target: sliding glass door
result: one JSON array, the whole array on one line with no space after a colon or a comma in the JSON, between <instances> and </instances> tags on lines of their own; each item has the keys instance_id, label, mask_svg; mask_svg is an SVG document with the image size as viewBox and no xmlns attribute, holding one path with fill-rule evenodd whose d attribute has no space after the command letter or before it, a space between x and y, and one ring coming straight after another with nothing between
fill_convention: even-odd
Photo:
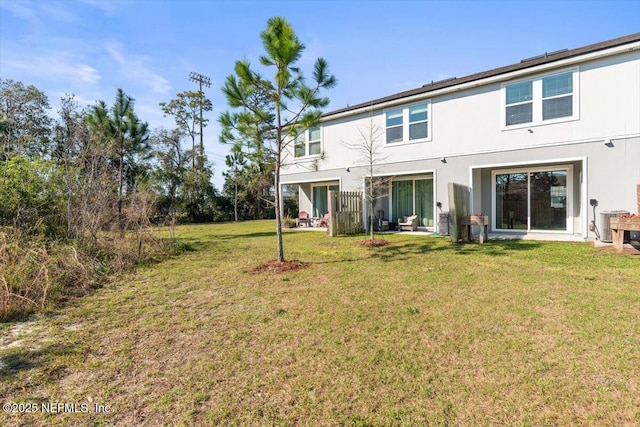
<instances>
[{"instance_id":1,"label":"sliding glass door","mask_svg":"<svg viewBox=\"0 0 640 427\"><path fill-rule=\"evenodd\" d=\"M433 183L433 179L414 180L415 190L415 214L418 215L420 225L427 227L433 227Z\"/></svg>"},{"instance_id":2,"label":"sliding glass door","mask_svg":"<svg viewBox=\"0 0 640 427\"><path fill-rule=\"evenodd\" d=\"M393 205L392 210L394 221L401 217L413 215L414 210L413 207L413 181L406 180L408 181L393 181L392 186L392 197Z\"/></svg>"},{"instance_id":3,"label":"sliding glass door","mask_svg":"<svg viewBox=\"0 0 640 427\"><path fill-rule=\"evenodd\" d=\"M402 217L414 215L418 216L420 226L433 227L433 179L412 179L410 180L394 180L392 183L392 217L394 221Z\"/></svg>"},{"instance_id":4,"label":"sliding glass door","mask_svg":"<svg viewBox=\"0 0 640 427\"><path fill-rule=\"evenodd\" d=\"M313 216L314 217L322 218L328 210L328 191L331 190L339 191L339 185L322 185L318 186L313 186L312 189Z\"/></svg>"},{"instance_id":5,"label":"sliding glass door","mask_svg":"<svg viewBox=\"0 0 640 427\"><path fill-rule=\"evenodd\" d=\"M571 191L571 167L548 169L538 168L526 170L498 172L494 172L494 226L496 230L549 231L572 232L568 219L571 215L568 208Z\"/></svg>"},{"instance_id":6,"label":"sliding glass door","mask_svg":"<svg viewBox=\"0 0 640 427\"><path fill-rule=\"evenodd\" d=\"M530 175L531 225L531 230L548 230L567 231L567 171L561 170L549 171L535 172Z\"/></svg>"}]
</instances>

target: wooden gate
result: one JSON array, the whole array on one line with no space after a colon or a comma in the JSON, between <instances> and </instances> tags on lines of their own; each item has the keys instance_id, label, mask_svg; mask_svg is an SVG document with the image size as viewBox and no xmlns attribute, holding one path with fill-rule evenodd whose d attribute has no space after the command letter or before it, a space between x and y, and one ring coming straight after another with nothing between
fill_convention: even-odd
<instances>
[{"instance_id":1,"label":"wooden gate","mask_svg":"<svg viewBox=\"0 0 640 427\"><path fill-rule=\"evenodd\" d=\"M329 225L329 235L332 236L362 233L364 229L363 224L363 196L362 192L351 192L330 190L328 196L328 204L330 216Z\"/></svg>"}]
</instances>

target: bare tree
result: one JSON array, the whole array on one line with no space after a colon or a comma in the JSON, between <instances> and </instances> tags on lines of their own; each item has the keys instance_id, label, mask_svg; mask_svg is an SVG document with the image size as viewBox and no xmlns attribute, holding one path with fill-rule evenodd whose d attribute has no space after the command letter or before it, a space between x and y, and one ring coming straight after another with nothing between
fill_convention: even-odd
<instances>
[{"instance_id":1,"label":"bare tree","mask_svg":"<svg viewBox=\"0 0 640 427\"><path fill-rule=\"evenodd\" d=\"M370 112L368 125L364 128L358 127L357 129L359 136L356 142L343 142L344 146L358 153L359 157L356 161L357 164L362 164L366 166L363 174L364 190L369 217L369 227L370 239L374 240L374 233L375 211L376 203L386 191L391 178L389 177L376 177L375 175L378 168L388 157L382 153L382 146L380 142L385 132L380 125L374 121L372 111Z\"/></svg>"}]
</instances>

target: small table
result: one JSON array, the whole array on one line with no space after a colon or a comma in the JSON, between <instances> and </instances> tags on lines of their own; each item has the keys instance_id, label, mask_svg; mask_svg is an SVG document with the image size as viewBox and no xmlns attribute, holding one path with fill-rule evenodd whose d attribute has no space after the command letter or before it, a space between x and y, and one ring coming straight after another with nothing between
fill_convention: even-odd
<instances>
[{"instance_id":1,"label":"small table","mask_svg":"<svg viewBox=\"0 0 640 427\"><path fill-rule=\"evenodd\" d=\"M483 227L479 235L479 243L483 244L485 240L488 240L488 234L489 216L485 215L466 215L462 220L461 224L463 225L462 234L462 242L470 241L472 237L472 226L478 226Z\"/></svg>"},{"instance_id":2,"label":"small table","mask_svg":"<svg viewBox=\"0 0 640 427\"><path fill-rule=\"evenodd\" d=\"M612 240L614 249L619 253L622 253L624 248L623 241L624 243L624 231L640 231L640 218L610 218L610 225L612 232Z\"/></svg>"}]
</instances>

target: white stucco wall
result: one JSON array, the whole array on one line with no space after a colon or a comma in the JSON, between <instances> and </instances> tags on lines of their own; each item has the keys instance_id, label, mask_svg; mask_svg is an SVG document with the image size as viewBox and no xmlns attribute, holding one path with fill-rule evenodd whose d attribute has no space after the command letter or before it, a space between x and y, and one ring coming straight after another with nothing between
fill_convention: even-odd
<instances>
[{"instance_id":1,"label":"white stucco wall","mask_svg":"<svg viewBox=\"0 0 640 427\"><path fill-rule=\"evenodd\" d=\"M380 130L379 144L381 156L386 158L383 163L392 163L492 152L633 136L640 134L640 51L636 50L578 64L547 65L545 69L536 73L523 70L509 79L459 91L455 91L425 98L430 100L430 110L431 132L430 141L414 143L384 144L385 120L384 108L338 119L324 121L321 128L323 157L313 156L301 158L288 157L287 165L282 170L283 181L290 181L286 176L317 171L342 170L346 168L366 164L360 153L346 146L361 141L360 132L367 132L372 125ZM559 123L532 125L506 130L502 124L504 117L502 101L503 95L502 84L512 80L540 75L564 69L577 69L579 84L575 94L578 98L579 119Z\"/></svg>"}]
</instances>

